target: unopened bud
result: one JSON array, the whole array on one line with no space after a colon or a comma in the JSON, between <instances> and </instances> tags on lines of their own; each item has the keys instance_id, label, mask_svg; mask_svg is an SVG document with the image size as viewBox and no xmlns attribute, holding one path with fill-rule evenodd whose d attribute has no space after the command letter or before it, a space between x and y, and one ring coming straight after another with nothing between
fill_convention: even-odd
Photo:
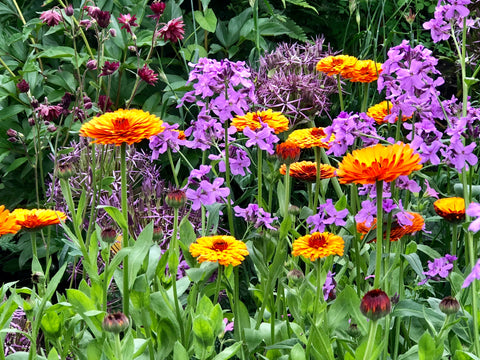
<instances>
[{"instance_id":1,"label":"unopened bud","mask_svg":"<svg viewBox=\"0 0 480 360\"><path fill-rule=\"evenodd\" d=\"M73 16L74 12L74 10L72 4L69 4L65 9L65 14L70 17L71 16Z\"/></svg>"},{"instance_id":2,"label":"unopened bud","mask_svg":"<svg viewBox=\"0 0 480 360\"><path fill-rule=\"evenodd\" d=\"M111 37L116 37L117 33L116 35L116 30L112 28L110 30L109 28L109 33Z\"/></svg>"},{"instance_id":3,"label":"unopened bud","mask_svg":"<svg viewBox=\"0 0 480 360\"><path fill-rule=\"evenodd\" d=\"M10 128L10 129L7 130L6 134L10 137L17 137L18 133L16 130Z\"/></svg>"},{"instance_id":4,"label":"unopened bud","mask_svg":"<svg viewBox=\"0 0 480 360\"><path fill-rule=\"evenodd\" d=\"M164 234L163 229L161 226L158 225L154 227L153 234L153 240L156 242L158 242L163 239Z\"/></svg>"},{"instance_id":5,"label":"unopened bud","mask_svg":"<svg viewBox=\"0 0 480 360\"><path fill-rule=\"evenodd\" d=\"M97 68L97 61L95 59L91 59L87 61L86 65L87 69L92 70L96 70Z\"/></svg>"},{"instance_id":6,"label":"unopened bud","mask_svg":"<svg viewBox=\"0 0 480 360\"><path fill-rule=\"evenodd\" d=\"M115 242L117 238L117 234L116 230L111 227L106 227L108 228L103 229L101 233L101 237L103 241L109 244L113 244Z\"/></svg>"},{"instance_id":7,"label":"unopened bud","mask_svg":"<svg viewBox=\"0 0 480 360\"><path fill-rule=\"evenodd\" d=\"M167 205L173 208L178 209L184 206L186 201L186 195L184 191L179 189L171 191L166 195L166 197L165 201Z\"/></svg>"},{"instance_id":8,"label":"unopened bud","mask_svg":"<svg viewBox=\"0 0 480 360\"><path fill-rule=\"evenodd\" d=\"M104 331L115 333L119 333L128 329L129 325L129 320L126 316L126 315L120 312L112 314L107 314L104 319L102 323L102 327Z\"/></svg>"},{"instance_id":9,"label":"unopened bud","mask_svg":"<svg viewBox=\"0 0 480 360\"><path fill-rule=\"evenodd\" d=\"M451 296L450 296L443 298L439 305L440 310L444 313L448 315L454 314L458 312L460 308L460 305L456 298L455 298Z\"/></svg>"},{"instance_id":10,"label":"unopened bud","mask_svg":"<svg viewBox=\"0 0 480 360\"><path fill-rule=\"evenodd\" d=\"M57 176L61 179L68 179L73 176L73 170L72 165L68 162L64 162L66 163L58 164L57 169Z\"/></svg>"},{"instance_id":11,"label":"unopened bud","mask_svg":"<svg viewBox=\"0 0 480 360\"><path fill-rule=\"evenodd\" d=\"M302 271L298 269L293 269L287 273L287 278L291 280L296 281L302 280L304 279L304 275Z\"/></svg>"},{"instance_id":12,"label":"unopened bud","mask_svg":"<svg viewBox=\"0 0 480 360\"><path fill-rule=\"evenodd\" d=\"M57 128L54 124L50 124L47 128L48 131L52 133L56 131L57 129Z\"/></svg>"},{"instance_id":13,"label":"unopened bud","mask_svg":"<svg viewBox=\"0 0 480 360\"><path fill-rule=\"evenodd\" d=\"M31 277L32 283L37 284L43 283L45 279L45 276L43 272L38 271L33 273L32 273Z\"/></svg>"},{"instance_id":14,"label":"unopened bud","mask_svg":"<svg viewBox=\"0 0 480 360\"><path fill-rule=\"evenodd\" d=\"M17 86L18 90L22 93L26 93L28 92L30 88L28 83L23 79L19 82L18 82L16 86Z\"/></svg>"}]
</instances>

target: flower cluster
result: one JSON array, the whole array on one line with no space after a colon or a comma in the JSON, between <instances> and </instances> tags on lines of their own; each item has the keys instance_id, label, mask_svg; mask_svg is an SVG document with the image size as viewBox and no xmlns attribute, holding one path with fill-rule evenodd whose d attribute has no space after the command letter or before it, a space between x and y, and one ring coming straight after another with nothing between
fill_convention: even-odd
<instances>
[{"instance_id":1,"label":"flower cluster","mask_svg":"<svg viewBox=\"0 0 480 360\"><path fill-rule=\"evenodd\" d=\"M443 40L447 40L451 37L454 23L458 28L463 28L465 19L467 27L474 25L474 19L466 19L466 17L470 14L470 10L465 5L471 4L471 0L445 0L443 1L439 1L434 13L434 18L423 24L423 27L431 32L431 36L434 42L435 43Z\"/></svg>"},{"instance_id":2,"label":"flower cluster","mask_svg":"<svg viewBox=\"0 0 480 360\"><path fill-rule=\"evenodd\" d=\"M279 218L275 217L272 218L271 214L267 212L256 204L250 204L244 209L239 206L236 206L233 208L235 212L235 216L244 218L248 222L253 224L255 228L259 228L260 226L264 226L269 229L276 230L271 224Z\"/></svg>"},{"instance_id":3,"label":"flower cluster","mask_svg":"<svg viewBox=\"0 0 480 360\"><path fill-rule=\"evenodd\" d=\"M222 187L226 179L219 177L215 178L212 183L207 176L211 169L211 166L202 165L199 170L193 170L189 178L189 187L186 191L186 195L188 200L192 201L192 210L199 210L203 204L203 206L210 205L217 203L224 203L231 190L227 187ZM195 186L195 189L191 188Z\"/></svg>"},{"instance_id":4,"label":"flower cluster","mask_svg":"<svg viewBox=\"0 0 480 360\"><path fill-rule=\"evenodd\" d=\"M447 278L453 268L453 262L458 258L452 255L446 254L445 257L434 259L434 262L428 261L428 266L429 270L422 273L427 276L417 284L419 285L424 285L428 280L432 280L437 281Z\"/></svg>"},{"instance_id":5,"label":"flower cluster","mask_svg":"<svg viewBox=\"0 0 480 360\"><path fill-rule=\"evenodd\" d=\"M377 80L379 75L382 71L382 64L369 60L359 60L353 56L343 55L337 55L335 56L329 56L322 59L317 63L316 67L317 71L325 73L330 76L334 75L338 75L352 82L356 82L369 83Z\"/></svg>"},{"instance_id":6,"label":"flower cluster","mask_svg":"<svg viewBox=\"0 0 480 360\"><path fill-rule=\"evenodd\" d=\"M326 225L344 226L346 223L345 219L349 213L348 209L337 210L331 199L327 199L325 204L321 204L318 208L318 213L314 215L308 217L306 221L309 226L311 231L318 232L324 232Z\"/></svg>"}]
</instances>

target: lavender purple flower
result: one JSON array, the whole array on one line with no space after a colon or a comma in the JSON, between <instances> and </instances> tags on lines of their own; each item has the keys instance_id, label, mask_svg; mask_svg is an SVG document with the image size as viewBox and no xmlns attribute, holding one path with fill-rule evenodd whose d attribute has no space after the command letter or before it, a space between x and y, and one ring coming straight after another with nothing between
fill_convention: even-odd
<instances>
[{"instance_id":1,"label":"lavender purple flower","mask_svg":"<svg viewBox=\"0 0 480 360\"><path fill-rule=\"evenodd\" d=\"M330 271L328 271L326 279L322 289L323 290L324 298L325 301L330 300L334 300L336 297L336 291L335 289L337 284L334 278L335 274Z\"/></svg>"},{"instance_id":2,"label":"lavender purple flower","mask_svg":"<svg viewBox=\"0 0 480 360\"><path fill-rule=\"evenodd\" d=\"M235 216L244 218L246 222L253 223L255 228L259 228L260 226L264 226L269 229L276 230L271 224L279 218L275 217L272 218L270 213L267 212L256 204L250 204L244 209L239 206L234 206Z\"/></svg>"},{"instance_id":3,"label":"lavender purple flower","mask_svg":"<svg viewBox=\"0 0 480 360\"><path fill-rule=\"evenodd\" d=\"M469 286L475 279L480 280L480 259L479 259L472 269L471 273L466 277L464 282L462 286L462 288L465 288Z\"/></svg>"},{"instance_id":4,"label":"lavender purple flower","mask_svg":"<svg viewBox=\"0 0 480 360\"><path fill-rule=\"evenodd\" d=\"M326 204L321 204L318 208L318 213L307 218L306 222L309 226L311 231L318 232L322 232L325 230L325 226L328 225L344 226L346 223L345 219L349 212L347 208L339 211L338 212L333 203L332 199L326 199Z\"/></svg>"},{"instance_id":5,"label":"lavender purple flower","mask_svg":"<svg viewBox=\"0 0 480 360\"><path fill-rule=\"evenodd\" d=\"M434 259L434 262L428 261L428 266L429 270L423 273L427 277L417 284L419 285L423 285L429 280L433 280L438 281L447 278L453 268L453 262L458 258L452 255L446 254L445 257Z\"/></svg>"}]
</instances>

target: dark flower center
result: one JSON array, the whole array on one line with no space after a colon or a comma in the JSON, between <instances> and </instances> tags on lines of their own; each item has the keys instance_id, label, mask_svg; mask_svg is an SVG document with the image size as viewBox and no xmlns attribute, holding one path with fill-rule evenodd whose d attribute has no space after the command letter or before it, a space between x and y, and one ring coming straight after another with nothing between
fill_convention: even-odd
<instances>
[{"instance_id":1,"label":"dark flower center","mask_svg":"<svg viewBox=\"0 0 480 360\"><path fill-rule=\"evenodd\" d=\"M311 132L312 135L316 137L324 137L325 135L325 131L324 133L323 129L319 128L313 128Z\"/></svg>"},{"instance_id":2,"label":"dark flower center","mask_svg":"<svg viewBox=\"0 0 480 360\"><path fill-rule=\"evenodd\" d=\"M228 243L223 240L217 240L219 241L215 241L213 245L213 249L217 251L223 251L227 249L228 247Z\"/></svg>"},{"instance_id":3,"label":"dark flower center","mask_svg":"<svg viewBox=\"0 0 480 360\"><path fill-rule=\"evenodd\" d=\"M324 236L323 235L313 234L309 240L309 245L312 249L313 248L317 249L325 246L326 242L326 240Z\"/></svg>"}]
</instances>

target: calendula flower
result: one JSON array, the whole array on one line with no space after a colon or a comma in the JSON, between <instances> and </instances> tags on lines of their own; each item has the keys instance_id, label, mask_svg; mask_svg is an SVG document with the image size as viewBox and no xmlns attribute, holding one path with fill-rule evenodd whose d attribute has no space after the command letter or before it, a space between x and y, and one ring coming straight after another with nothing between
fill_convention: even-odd
<instances>
[{"instance_id":1,"label":"calendula flower","mask_svg":"<svg viewBox=\"0 0 480 360\"><path fill-rule=\"evenodd\" d=\"M452 222L459 222L465 219L465 202L464 198L458 197L451 197L449 198L444 198L437 200L433 203L434 209L437 214L446 220Z\"/></svg>"},{"instance_id":2,"label":"calendula flower","mask_svg":"<svg viewBox=\"0 0 480 360\"><path fill-rule=\"evenodd\" d=\"M374 321L386 316L390 313L391 309L391 304L390 299L386 293L380 289L375 289L370 291L365 294L361 301L360 309L363 315L364 315L369 319Z\"/></svg>"},{"instance_id":3,"label":"calendula flower","mask_svg":"<svg viewBox=\"0 0 480 360\"><path fill-rule=\"evenodd\" d=\"M316 147L329 148L330 144L334 139L334 135L330 138L326 135L323 128L309 128L307 129L301 129L293 131L289 136L287 140L292 142L302 149Z\"/></svg>"},{"instance_id":4,"label":"calendula flower","mask_svg":"<svg viewBox=\"0 0 480 360\"><path fill-rule=\"evenodd\" d=\"M340 183L345 184L353 183L360 184L371 184L377 181L382 181L390 182L402 175L409 175L414 171L421 169L420 157L408 144L398 143L397 144L385 146L378 144L377 145L353 151L352 153L345 156L337 169L337 173Z\"/></svg>"},{"instance_id":5,"label":"calendula flower","mask_svg":"<svg viewBox=\"0 0 480 360\"><path fill-rule=\"evenodd\" d=\"M161 120L156 116L142 110L134 109L125 110L121 109L114 112L110 112L94 118L88 122L83 124L80 130L80 136L89 137L94 139L93 143L121 145L123 143L131 144L139 142L144 139L148 139L153 136L159 133L165 129Z\"/></svg>"},{"instance_id":6,"label":"calendula flower","mask_svg":"<svg viewBox=\"0 0 480 360\"><path fill-rule=\"evenodd\" d=\"M369 108L366 113L367 115L375 120L378 125L389 122L385 117L391 114L392 103L388 101L383 101ZM412 117L408 117L402 116L402 121L405 121ZM397 118L399 117L395 118L395 122L399 119Z\"/></svg>"},{"instance_id":7,"label":"calendula flower","mask_svg":"<svg viewBox=\"0 0 480 360\"><path fill-rule=\"evenodd\" d=\"M265 111L249 112L242 116L237 115L232 121L231 125L235 127L237 130L242 131L247 127L253 130L260 129L263 123L267 124L270 128L274 129L275 134L288 130L289 122L287 118L280 112L274 112L270 109Z\"/></svg>"},{"instance_id":8,"label":"calendula flower","mask_svg":"<svg viewBox=\"0 0 480 360\"><path fill-rule=\"evenodd\" d=\"M300 255L313 261L319 258L323 258L332 255L336 255L343 256L344 250L344 242L341 237L327 232L319 233L321 232L315 232L315 233L301 237L295 240L292 245L292 255L295 256L301 256Z\"/></svg>"},{"instance_id":9,"label":"calendula flower","mask_svg":"<svg viewBox=\"0 0 480 360\"><path fill-rule=\"evenodd\" d=\"M24 209L15 209L12 213L13 216L15 216L17 224L24 228L29 229L36 229L51 225L59 224L61 221L66 221L66 214L62 212L48 209L34 209L30 210Z\"/></svg>"},{"instance_id":10,"label":"calendula flower","mask_svg":"<svg viewBox=\"0 0 480 360\"><path fill-rule=\"evenodd\" d=\"M10 234L14 234L18 232L21 228L21 226L17 224L16 219L16 217L11 213L10 213L8 209L6 210L4 205L0 205L0 236L10 233Z\"/></svg>"},{"instance_id":11,"label":"calendula flower","mask_svg":"<svg viewBox=\"0 0 480 360\"><path fill-rule=\"evenodd\" d=\"M353 67L344 68L340 74L342 77L347 79L352 82L356 82L369 83L374 81L378 79L378 77L382 70L382 63L377 63L371 60L358 60Z\"/></svg>"},{"instance_id":12,"label":"calendula flower","mask_svg":"<svg viewBox=\"0 0 480 360\"><path fill-rule=\"evenodd\" d=\"M396 221L391 224L390 235L390 242L396 241L400 239L404 236L413 234L423 229L425 224L424 218L420 214L412 212L406 212L410 217L412 224L402 226ZM374 219L373 223L370 227L366 226L366 222L357 223L357 232L364 234L361 239L368 233L375 235L376 223L376 219ZM368 242L376 241L376 237L368 240ZM383 235L385 238L386 234L386 230Z\"/></svg>"},{"instance_id":13,"label":"calendula flower","mask_svg":"<svg viewBox=\"0 0 480 360\"><path fill-rule=\"evenodd\" d=\"M232 236L222 235L217 235L213 236L199 237L196 242L191 244L189 250L192 256L197 258L198 262L201 263L205 261L212 262L217 262L221 265L227 266L230 265L237 266L241 264L241 263L249 253L247 249L246 244L241 241L237 240Z\"/></svg>"},{"instance_id":14,"label":"calendula flower","mask_svg":"<svg viewBox=\"0 0 480 360\"><path fill-rule=\"evenodd\" d=\"M352 56L346 55L338 55L336 56L329 56L322 59L317 63L316 68L317 71L322 72L330 76L340 74L344 69L353 67L357 61L357 58Z\"/></svg>"},{"instance_id":15,"label":"calendula flower","mask_svg":"<svg viewBox=\"0 0 480 360\"><path fill-rule=\"evenodd\" d=\"M307 182L315 182L317 169L316 162L306 161L302 161L290 164L290 176L296 179ZM324 164L320 164L320 175L321 179L325 179L334 177L335 175L336 168L330 165ZM286 165L282 164L279 171L284 176L286 172Z\"/></svg>"},{"instance_id":16,"label":"calendula flower","mask_svg":"<svg viewBox=\"0 0 480 360\"><path fill-rule=\"evenodd\" d=\"M287 163L290 164L295 162L298 161L300 154L300 147L296 144L288 140L282 143L281 143L276 146L276 154L281 161L287 164Z\"/></svg>"}]
</instances>

